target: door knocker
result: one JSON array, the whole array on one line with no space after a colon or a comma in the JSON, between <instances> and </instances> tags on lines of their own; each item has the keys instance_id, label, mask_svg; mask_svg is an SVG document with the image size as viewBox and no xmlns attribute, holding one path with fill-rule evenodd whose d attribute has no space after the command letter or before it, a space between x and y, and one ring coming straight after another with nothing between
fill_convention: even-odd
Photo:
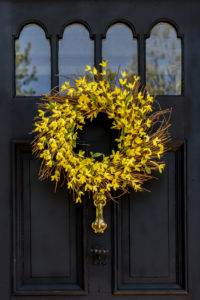
<instances>
[{"instance_id":1,"label":"door knocker","mask_svg":"<svg viewBox=\"0 0 200 300\"><path fill-rule=\"evenodd\" d=\"M101 199L99 194L98 193L94 195L94 203L93 201L95 208L96 206L96 218L94 222L93 222L91 226L95 233L104 233L104 232L107 227L107 225L104 220L103 215L103 209L106 204L106 200L105 199Z\"/></svg>"}]
</instances>

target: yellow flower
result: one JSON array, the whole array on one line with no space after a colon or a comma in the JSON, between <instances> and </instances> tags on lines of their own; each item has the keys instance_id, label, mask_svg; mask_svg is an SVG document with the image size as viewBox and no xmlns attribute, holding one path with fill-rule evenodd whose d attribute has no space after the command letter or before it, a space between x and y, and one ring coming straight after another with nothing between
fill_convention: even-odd
<instances>
[{"instance_id":1,"label":"yellow flower","mask_svg":"<svg viewBox=\"0 0 200 300\"><path fill-rule=\"evenodd\" d=\"M37 142L37 146L38 146L40 150L44 149L44 144L39 142L38 144Z\"/></svg>"},{"instance_id":2,"label":"yellow flower","mask_svg":"<svg viewBox=\"0 0 200 300\"><path fill-rule=\"evenodd\" d=\"M91 66L89 65L87 65L85 70L86 72L91 70Z\"/></svg>"},{"instance_id":3,"label":"yellow flower","mask_svg":"<svg viewBox=\"0 0 200 300\"><path fill-rule=\"evenodd\" d=\"M107 70L103 70L100 74L103 76L107 74L106 71Z\"/></svg>"},{"instance_id":4,"label":"yellow flower","mask_svg":"<svg viewBox=\"0 0 200 300\"><path fill-rule=\"evenodd\" d=\"M57 126L57 122L56 121L52 121L49 126L49 128L53 128L51 129L56 130Z\"/></svg>"},{"instance_id":5,"label":"yellow flower","mask_svg":"<svg viewBox=\"0 0 200 300\"><path fill-rule=\"evenodd\" d=\"M143 98L142 92L139 92L138 95L138 97L137 97L140 102Z\"/></svg>"},{"instance_id":6,"label":"yellow flower","mask_svg":"<svg viewBox=\"0 0 200 300\"><path fill-rule=\"evenodd\" d=\"M127 73L126 72L122 72L121 74L123 78L127 76Z\"/></svg>"},{"instance_id":7,"label":"yellow flower","mask_svg":"<svg viewBox=\"0 0 200 300\"><path fill-rule=\"evenodd\" d=\"M96 73L98 73L96 68L94 67L93 66L93 71L90 71L91 74L96 75L98 74Z\"/></svg>"},{"instance_id":8,"label":"yellow flower","mask_svg":"<svg viewBox=\"0 0 200 300\"><path fill-rule=\"evenodd\" d=\"M119 81L119 82L121 85L125 85L127 81L127 78L124 79L124 80L120 78Z\"/></svg>"},{"instance_id":9,"label":"yellow flower","mask_svg":"<svg viewBox=\"0 0 200 300\"><path fill-rule=\"evenodd\" d=\"M52 160L50 160L46 163L46 167L47 166L51 168L53 165L53 164Z\"/></svg>"},{"instance_id":10,"label":"yellow flower","mask_svg":"<svg viewBox=\"0 0 200 300\"><path fill-rule=\"evenodd\" d=\"M161 174L165 166L165 164L161 164L160 166L159 164L159 171Z\"/></svg>"},{"instance_id":11,"label":"yellow flower","mask_svg":"<svg viewBox=\"0 0 200 300\"><path fill-rule=\"evenodd\" d=\"M137 144L141 144L142 143L142 139L141 138L137 136L135 139L135 143Z\"/></svg>"},{"instance_id":12,"label":"yellow flower","mask_svg":"<svg viewBox=\"0 0 200 300\"><path fill-rule=\"evenodd\" d=\"M51 181L55 181L58 182L60 178L60 174L58 170L56 170L54 174L54 175L51 176Z\"/></svg>"},{"instance_id":13,"label":"yellow flower","mask_svg":"<svg viewBox=\"0 0 200 300\"><path fill-rule=\"evenodd\" d=\"M85 191L89 190L89 191L93 189L92 185L88 184L86 184L85 187Z\"/></svg>"},{"instance_id":14,"label":"yellow flower","mask_svg":"<svg viewBox=\"0 0 200 300\"><path fill-rule=\"evenodd\" d=\"M104 68L106 68L108 60L104 60L106 61L101 61L103 62L98 64Z\"/></svg>"},{"instance_id":15,"label":"yellow flower","mask_svg":"<svg viewBox=\"0 0 200 300\"><path fill-rule=\"evenodd\" d=\"M161 141L157 136L153 141L153 145L156 146L157 146L157 143Z\"/></svg>"},{"instance_id":16,"label":"yellow flower","mask_svg":"<svg viewBox=\"0 0 200 300\"><path fill-rule=\"evenodd\" d=\"M133 89L135 85L133 82L133 84L129 83L125 86L128 88L132 90L133 90Z\"/></svg>"},{"instance_id":17,"label":"yellow flower","mask_svg":"<svg viewBox=\"0 0 200 300\"><path fill-rule=\"evenodd\" d=\"M45 112L44 111L39 109L38 111L39 113L39 117L44 117Z\"/></svg>"},{"instance_id":18,"label":"yellow flower","mask_svg":"<svg viewBox=\"0 0 200 300\"><path fill-rule=\"evenodd\" d=\"M73 189L74 185L73 186L72 182L68 182L67 187L68 185L68 189Z\"/></svg>"},{"instance_id":19,"label":"yellow flower","mask_svg":"<svg viewBox=\"0 0 200 300\"><path fill-rule=\"evenodd\" d=\"M135 83L140 80L140 77L135 75L134 76L134 81Z\"/></svg>"},{"instance_id":20,"label":"yellow flower","mask_svg":"<svg viewBox=\"0 0 200 300\"><path fill-rule=\"evenodd\" d=\"M147 101L153 102L153 96L152 98L148 92L147 94Z\"/></svg>"},{"instance_id":21,"label":"yellow flower","mask_svg":"<svg viewBox=\"0 0 200 300\"><path fill-rule=\"evenodd\" d=\"M136 155L141 155L141 151L142 149L140 145L139 147L137 147L135 151Z\"/></svg>"},{"instance_id":22,"label":"yellow flower","mask_svg":"<svg viewBox=\"0 0 200 300\"><path fill-rule=\"evenodd\" d=\"M58 152L56 156L56 157L57 160L61 160L63 158L63 154L60 152Z\"/></svg>"},{"instance_id":23,"label":"yellow flower","mask_svg":"<svg viewBox=\"0 0 200 300\"><path fill-rule=\"evenodd\" d=\"M159 148L160 148L160 152L163 153L164 151L164 146L162 144L158 144Z\"/></svg>"},{"instance_id":24,"label":"yellow flower","mask_svg":"<svg viewBox=\"0 0 200 300\"><path fill-rule=\"evenodd\" d=\"M68 91L67 95L72 96L73 96L74 92L74 88L69 88Z\"/></svg>"},{"instance_id":25,"label":"yellow flower","mask_svg":"<svg viewBox=\"0 0 200 300\"><path fill-rule=\"evenodd\" d=\"M142 165L141 164L137 164L136 166L135 164L135 170L139 172L140 172Z\"/></svg>"},{"instance_id":26,"label":"yellow flower","mask_svg":"<svg viewBox=\"0 0 200 300\"><path fill-rule=\"evenodd\" d=\"M63 91L69 88L70 87L70 83L68 82L64 82L64 83L61 87L61 91Z\"/></svg>"},{"instance_id":27,"label":"yellow flower","mask_svg":"<svg viewBox=\"0 0 200 300\"><path fill-rule=\"evenodd\" d=\"M145 123L148 128L152 127L151 126L152 121L149 119L147 119L146 123Z\"/></svg>"},{"instance_id":28,"label":"yellow flower","mask_svg":"<svg viewBox=\"0 0 200 300\"><path fill-rule=\"evenodd\" d=\"M82 203L82 201L80 197L78 196L76 199L76 203Z\"/></svg>"},{"instance_id":29,"label":"yellow flower","mask_svg":"<svg viewBox=\"0 0 200 300\"><path fill-rule=\"evenodd\" d=\"M84 157L85 151L79 150L78 155L78 156L83 157Z\"/></svg>"},{"instance_id":30,"label":"yellow flower","mask_svg":"<svg viewBox=\"0 0 200 300\"><path fill-rule=\"evenodd\" d=\"M158 144L158 145L160 149L157 154L157 155L160 160L160 154L163 154L164 150L164 146L162 144Z\"/></svg>"}]
</instances>

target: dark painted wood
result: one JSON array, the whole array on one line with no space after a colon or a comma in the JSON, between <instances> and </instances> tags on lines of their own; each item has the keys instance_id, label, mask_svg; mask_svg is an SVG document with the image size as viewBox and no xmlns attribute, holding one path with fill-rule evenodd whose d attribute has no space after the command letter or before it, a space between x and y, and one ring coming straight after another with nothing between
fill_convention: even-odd
<instances>
[{"instance_id":1,"label":"dark painted wood","mask_svg":"<svg viewBox=\"0 0 200 300\"><path fill-rule=\"evenodd\" d=\"M186 213L184 169L185 165L184 146L183 142L169 143L169 147L174 151L168 153L166 157L167 168L165 172L162 176L158 176L159 181L146 184L146 188L152 191L147 194L143 193L138 194L134 193L129 195L120 200L120 204L116 206L115 235L116 242L115 263L115 270L118 270L115 276L115 294L138 294L142 293L147 294L183 294L187 295L187 274L186 269L187 263L186 252Z\"/></svg>"},{"instance_id":2,"label":"dark painted wood","mask_svg":"<svg viewBox=\"0 0 200 300\"><path fill-rule=\"evenodd\" d=\"M56 293L57 294L68 294L83 295L87 294L86 285L87 278L84 261L85 261L85 244L83 232L84 224L83 206L74 205L70 196L64 188L58 190L55 194L54 187L47 182L40 182L37 178L39 167L39 162L33 159L30 144L17 142L13 146L13 164L14 162L13 187L13 216L14 220L13 224L14 240L13 264L14 272L13 276L14 292L15 295L31 295Z\"/></svg>"},{"instance_id":3,"label":"dark painted wood","mask_svg":"<svg viewBox=\"0 0 200 300\"><path fill-rule=\"evenodd\" d=\"M175 1L113 0L104 1L84 0L33 0L0 1L0 34L1 38L0 57L1 74L0 87L1 94L0 105L1 166L0 181L1 196L0 207L0 298L4 300L56 299L65 299L110 300L116 298L120 300L131 299L144 299L200 300L200 279L200 218L199 185L200 179L199 170L200 128L199 115L200 41L199 37L200 27L200 2L193 0ZM133 193L123 199L119 199L119 204L108 203L104 211L104 217L109 226L104 235L94 235L90 226L95 217L95 210L92 204L92 199L86 198L83 206L76 206L66 191L60 189L55 195L50 181L42 182L37 181L37 173L38 163L31 157L30 146L25 141L30 139L30 135L39 97L15 97L14 70L14 39L18 36L23 25L34 21L43 26L51 47L51 73L52 87L58 82L55 75L58 71L58 42L66 25L73 21L80 20L85 23L95 44L95 62L96 66L102 57L101 40L105 36L107 27L117 20L126 20L138 39L139 59L139 70L143 83L145 79L145 39L149 33L152 25L161 20L168 20L176 26L178 35L182 37L183 63L183 77L182 96L162 96L156 97L163 108L173 107L171 133L173 142L170 146L171 151L167 155L168 167L158 181L147 183L152 193L137 194ZM105 134L104 122L102 122L102 136L99 124L94 132L88 131L88 138L93 138L94 147L109 150L112 136ZM90 249L107 249L106 265L95 265Z\"/></svg>"}]
</instances>

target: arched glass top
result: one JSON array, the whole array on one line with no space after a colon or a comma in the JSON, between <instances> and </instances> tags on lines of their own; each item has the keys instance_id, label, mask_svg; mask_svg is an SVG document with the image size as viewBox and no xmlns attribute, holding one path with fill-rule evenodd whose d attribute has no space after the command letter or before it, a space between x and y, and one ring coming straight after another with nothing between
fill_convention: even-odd
<instances>
[{"instance_id":1,"label":"arched glass top","mask_svg":"<svg viewBox=\"0 0 200 300\"><path fill-rule=\"evenodd\" d=\"M59 85L63 85L61 84L67 79L61 76L71 77L74 74L81 74L81 75L85 74L85 69L86 65L94 65L94 42L90 39L88 30L83 25L79 24L73 24L68 26L67 26L64 32L63 37L59 42Z\"/></svg>"},{"instance_id":2,"label":"arched glass top","mask_svg":"<svg viewBox=\"0 0 200 300\"><path fill-rule=\"evenodd\" d=\"M106 37L103 41L102 48L102 55L104 60L108 60L108 67L110 67L113 72L118 72L119 67L121 72L125 70L128 74L132 75L138 73L138 62L137 39L133 37L133 33L127 25L120 23L118 23L113 25L108 29Z\"/></svg>"},{"instance_id":3,"label":"arched glass top","mask_svg":"<svg viewBox=\"0 0 200 300\"><path fill-rule=\"evenodd\" d=\"M181 81L182 72L181 67L182 58L181 39L177 38L177 34L173 26L167 23L159 23L153 27L150 37L146 41L146 82L147 88L150 93L154 95L180 95L182 90Z\"/></svg>"},{"instance_id":4,"label":"arched glass top","mask_svg":"<svg viewBox=\"0 0 200 300\"><path fill-rule=\"evenodd\" d=\"M25 26L21 32L19 38L15 42L15 74L16 92L16 96L37 96L43 93L47 93L51 88L50 55L50 47L49 40L47 40L45 34L43 30L40 26L34 24L30 24Z\"/></svg>"}]
</instances>

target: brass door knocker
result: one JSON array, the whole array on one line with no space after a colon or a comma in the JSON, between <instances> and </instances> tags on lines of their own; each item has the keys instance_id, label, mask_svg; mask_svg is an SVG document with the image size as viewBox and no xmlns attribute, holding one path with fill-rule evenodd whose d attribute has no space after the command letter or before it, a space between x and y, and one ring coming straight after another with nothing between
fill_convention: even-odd
<instances>
[{"instance_id":1,"label":"brass door knocker","mask_svg":"<svg viewBox=\"0 0 200 300\"><path fill-rule=\"evenodd\" d=\"M100 199L100 194L95 194L94 197L94 204L96 208L96 217L95 221L91 224L91 226L95 233L104 233L104 232L107 227L107 225L104 220L103 215L103 209L106 204L106 200L104 200Z\"/></svg>"}]
</instances>

